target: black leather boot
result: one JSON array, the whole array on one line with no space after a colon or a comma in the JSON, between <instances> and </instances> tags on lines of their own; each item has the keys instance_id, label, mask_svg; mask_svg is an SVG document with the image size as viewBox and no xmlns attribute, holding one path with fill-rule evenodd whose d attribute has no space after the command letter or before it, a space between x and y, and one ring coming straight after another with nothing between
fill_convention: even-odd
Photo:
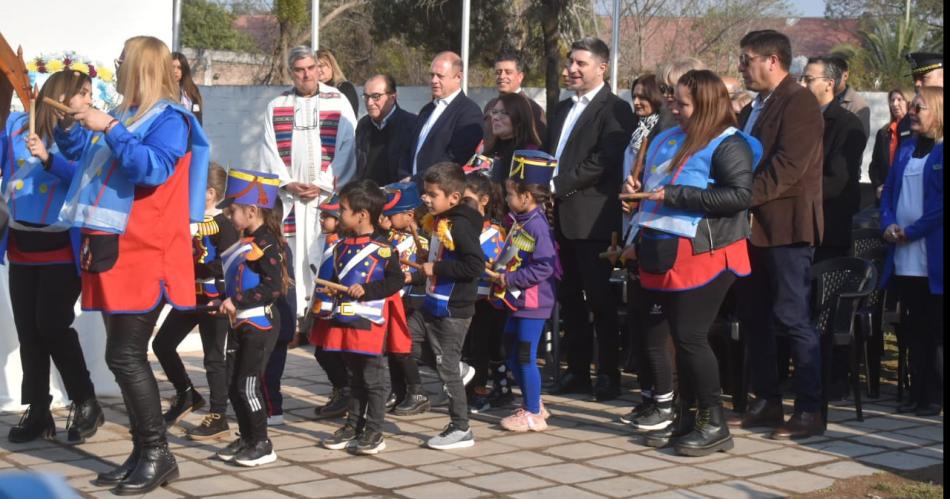
<instances>
[{"instance_id":1,"label":"black leather boot","mask_svg":"<svg viewBox=\"0 0 950 499\"><path fill-rule=\"evenodd\" d=\"M424 388L420 385L408 385L406 395L402 402L393 409L393 414L399 416L403 416L419 414L430 410L430 402L428 397L425 392Z\"/></svg>"},{"instance_id":2,"label":"black leather boot","mask_svg":"<svg viewBox=\"0 0 950 499\"><path fill-rule=\"evenodd\" d=\"M55 436L55 423L48 404L44 405L38 404L32 404L22 416L18 424L10 429L8 436L9 441L15 443L22 443L29 442L40 437L47 438L51 438Z\"/></svg>"},{"instance_id":3,"label":"black leather boot","mask_svg":"<svg viewBox=\"0 0 950 499\"><path fill-rule=\"evenodd\" d=\"M169 426L176 424L185 416L192 411L202 408L205 404L203 397L192 387L188 387L183 391L177 392L168 411L163 414L164 422Z\"/></svg>"},{"instance_id":4,"label":"black leather boot","mask_svg":"<svg viewBox=\"0 0 950 499\"><path fill-rule=\"evenodd\" d=\"M99 473L94 481L95 484L101 486L111 486L116 485L125 479L136 466L141 456L141 447L139 438L136 433L137 421L133 411L133 406L129 404L129 400L123 392L123 397L129 417L129 426L133 444L133 448L131 453L122 464L110 471Z\"/></svg>"},{"instance_id":5,"label":"black leather boot","mask_svg":"<svg viewBox=\"0 0 950 499\"><path fill-rule=\"evenodd\" d=\"M315 419L326 419L340 417L346 415L350 401L350 392L349 387L343 387L338 389L336 388L332 389L331 397L326 405L315 408Z\"/></svg>"},{"instance_id":6,"label":"black leather boot","mask_svg":"<svg viewBox=\"0 0 950 499\"><path fill-rule=\"evenodd\" d=\"M141 447L138 443L136 438L133 438L133 448L131 453L122 464L110 471L99 473L94 481L97 486L112 486L117 485L126 479L134 468L137 466L141 456Z\"/></svg>"},{"instance_id":7,"label":"black leather boot","mask_svg":"<svg viewBox=\"0 0 950 499\"><path fill-rule=\"evenodd\" d=\"M104 416L100 405L95 396L80 403L74 403L71 409L71 421L67 425L67 442L71 444L81 444L87 439L95 435L99 427L104 424Z\"/></svg>"},{"instance_id":8,"label":"black leather boot","mask_svg":"<svg viewBox=\"0 0 950 499\"><path fill-rule=\"evenodd\" d=\"M675 439L683 436L689 433L692 429L694 425L695 411L690 408L688 404L676 399L674 402L674 418L672 423L665 428L660 430L650 431L643 434L644 438L644 445L656 448L666 447Z\"/></svg>"},{"instance_id":9,"label":"black leather boot","mask_svg":"<svg viewBox=\"0 0 950 499\"><path fill-rule=\"evenodd\" d=\"M179 477L179 471L176 460L169 450L167 442L163 441L146 446L142 448L140 457L135 466L124 480L111 490L115 495L139 495L147 493L161 485L165 485L169 482Z\"/></svg>"},{"instance_id":10,"label":"black leather boot","mask_svg":"<svg viewBox=\"0 0 950 499\"><path fill-rule=\"evenodd\" d=\"M728 428L722 406L698 409L694 425L691 432L675 440L674 449L680 454L688 456L704 456L720 451L725 451L733 448L734 444Z\"/></svg>"}]
</instances>

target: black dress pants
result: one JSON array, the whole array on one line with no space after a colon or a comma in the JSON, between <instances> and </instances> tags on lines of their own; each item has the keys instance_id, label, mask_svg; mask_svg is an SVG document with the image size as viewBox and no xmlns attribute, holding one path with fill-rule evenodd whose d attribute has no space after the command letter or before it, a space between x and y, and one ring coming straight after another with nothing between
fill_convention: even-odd
<instances>
[{"instance_id":1,"label":"black dress pants","mask_svg":"<svg viewBox=\"0 0 950 499\"><path fill-rule=\"evenodd\" d=\"M608 261L597 256L609 246L608 241L586 240L571 240L558 235L563 276L559 289L559 298L565 325L564 349L567 353L568 371L583 379L590 377L590 366L593 355L593 342L595 331L598 347L597 374L607 376L619 384L619 361L620 331L617 313L617 298L610 283L612 267ZM593 313L593 325L589 319Z\"/></svg>"},{"instance_id":2,"label":"black dress pants","mask_svg":"<svg viewBox=\"0 0 950 499\"><path fill-rule=\"evenodd\" d=\"M94 388L84 358L77 332L70 326L75 318L74 307L81 290L81 281L74 264L26 265L11 263L9 271L9 287L15 324L20 347L20 357L23 373L21 388L21 403L38 408L48 408L50 404L50 358L60 372L67 395L73 403L80 403L94 397Z\"/></svg>"}]
</instances>

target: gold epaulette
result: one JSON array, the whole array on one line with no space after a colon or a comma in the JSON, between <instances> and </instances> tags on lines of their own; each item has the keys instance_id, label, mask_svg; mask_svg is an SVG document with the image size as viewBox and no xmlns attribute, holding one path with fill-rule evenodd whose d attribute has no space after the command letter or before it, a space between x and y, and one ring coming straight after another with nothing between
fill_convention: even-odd
<instances>
[{"instance_id":1,"label":"gold epaulette","mask_svg":"<svg viewBox=\"0 0 950 499\"><path fill-rule=\"evenodd\" d=\"M523 230L520 230L513 235L511 242L512 245L520 250L530 253L533 253L535 249L536 241L530 234Z\"/></svg>"},{"instance_id":2,"label":"gold epaulette","mask_svg":"<svg viewBox=\"0 0 950 499\"><path fill-rule=\"evenodd\" d=\"M198 226L197 235L202 237L214 235L220 233L220 228L214 218L212 218L197 224Z\"/></svg>"}]
</instances>

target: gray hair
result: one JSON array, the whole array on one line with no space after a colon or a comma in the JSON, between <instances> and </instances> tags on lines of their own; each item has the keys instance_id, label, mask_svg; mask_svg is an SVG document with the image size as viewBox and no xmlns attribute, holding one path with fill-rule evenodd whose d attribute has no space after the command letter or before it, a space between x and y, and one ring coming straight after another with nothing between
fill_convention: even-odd
<instances>
[{"instance_id":1,"label":"gray hair","mask_svg":"<svg viewBox=\"0 0 950 499\"><path fill-rule=\"evenodd\" d=\"M316 60L314 53L310 47L305 45L301 45L292 48L289 52L287 59L287 66L290 71L295 62L301 59L308 58L312 58Z\"/></svg>"}]
</instances>

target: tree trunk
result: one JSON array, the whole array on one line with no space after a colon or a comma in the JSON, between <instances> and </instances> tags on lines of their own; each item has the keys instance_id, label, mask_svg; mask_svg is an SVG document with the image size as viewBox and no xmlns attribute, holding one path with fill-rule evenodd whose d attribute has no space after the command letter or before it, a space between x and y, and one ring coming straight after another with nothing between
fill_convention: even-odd
<instances>
[{"instance_id":1,"label":"tree trunk","mask_svg":"<svg viewBox=\"0 0 950 499\"><path fill-rule=\"evenodd\" d=\"M563 67L562 56L560 52L560 33L558 27L558 22L564 10L566 0L540 0L543 7L543 15L542 26L544 38L545 68L546 110L549 121L559 100L560 92L561 71Z\"/></svg>"}]
</instances>

